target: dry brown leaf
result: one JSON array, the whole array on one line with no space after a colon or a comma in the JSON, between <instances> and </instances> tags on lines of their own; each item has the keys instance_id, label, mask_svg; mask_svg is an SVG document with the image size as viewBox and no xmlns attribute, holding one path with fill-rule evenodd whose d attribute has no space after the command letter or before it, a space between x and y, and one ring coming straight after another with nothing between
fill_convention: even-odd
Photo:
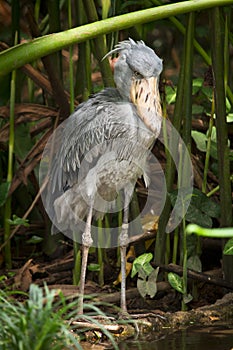
<instances>
[{"instance_id":1,"label":"dry brown leaf","mask_svg":"<svg viewBox=\"0 0 233 350\"><path fill-rule=\"evenodd\" d=\"M129 263L127 260L131 257L135 258L135 253L134 246L130 246L129 250L126 257L126 277L128 276L131 271L132 267L132 263ZM117 278L113 283L114 285L118 285L120 282L121 284L122 276L121 272L120 272Z\"/></svg>"}]
</instances>

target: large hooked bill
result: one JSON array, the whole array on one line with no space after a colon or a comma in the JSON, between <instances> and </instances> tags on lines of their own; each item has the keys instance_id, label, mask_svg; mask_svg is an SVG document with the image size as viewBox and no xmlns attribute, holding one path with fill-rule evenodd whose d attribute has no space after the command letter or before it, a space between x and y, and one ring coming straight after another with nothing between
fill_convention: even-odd
<instances>
[{"instance_id":1,"label":"large hooked bill","mask_svg":"<svg viewBox=\"0 0 233 350\"><path fill-rule=\"evenodd\" d=\"M147 127L153 131L153 132L157 131L161 123L162 111L160 101L159 89L158 84L158 77L147 78L137 79L133 78L130 93L132 103L136 106L138 114Z\"/></svg>"}]
</instances>

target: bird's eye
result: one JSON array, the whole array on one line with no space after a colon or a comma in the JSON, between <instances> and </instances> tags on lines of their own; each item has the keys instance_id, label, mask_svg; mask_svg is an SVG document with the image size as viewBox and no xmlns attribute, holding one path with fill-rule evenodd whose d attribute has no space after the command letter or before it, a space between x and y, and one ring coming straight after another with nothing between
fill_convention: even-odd
<instances>
[{"instance_id":1,"label":"bird's eye","mask_svg":"<svg viewBox=\"0 0 233 350\"><path fill-rule=\"evenodd\" d=\"M138 79L142 78L142 76L139 72L135 71L134 72L134 77Z\"/></svg>"}]
</instances>

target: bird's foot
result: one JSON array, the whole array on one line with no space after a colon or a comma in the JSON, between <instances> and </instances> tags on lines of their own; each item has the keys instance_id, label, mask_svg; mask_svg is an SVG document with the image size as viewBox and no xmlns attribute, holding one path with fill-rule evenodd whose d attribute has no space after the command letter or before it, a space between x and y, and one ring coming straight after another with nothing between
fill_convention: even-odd
<instances>
[{"instance_id":1,"label":"bird's foot","mask_svg":"<svg viewBox=\"0 0 233 350\"><path fill-rule=\"evenodd\" d=\"M127 310L120 310L120 312L118 314L118 319L123 320L127 320L131 318L131 317Z\"/></svg>"}]
</instances>

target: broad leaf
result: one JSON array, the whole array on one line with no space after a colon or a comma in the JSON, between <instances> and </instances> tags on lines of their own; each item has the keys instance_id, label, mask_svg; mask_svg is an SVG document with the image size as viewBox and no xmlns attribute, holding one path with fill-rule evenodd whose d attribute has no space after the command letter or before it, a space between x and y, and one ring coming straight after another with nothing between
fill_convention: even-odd
<instances>
[{"instance_id":1,"label":"broad leaf","mask_svg":"<svg viewBox=\"0 0 233 350\"><path fill-rule=\"evenodd\" d=\"M145 270L149 272L149 273L152 272L147 269L149 269L148 265L150 261L151 261L153 257L152 253L145 253L141 255L134 260L132 269L131 276L132 278L138 273L142 266L144 270L144 268L145 266Z\"/></svg>"},{"instance_id":2,"label":"broad leaf","mask_svg":"<svg viewBox=\"0 0 233 350\"><path fill-rule=\"evenodd\" d=\"M159 267L158 267L152 271L148 278L147 285L147 294L152 298L156 295L157 291L157 280L159 269Z\"/></svg>"},{"instance_id":3,"label":"broad leaf","mask_svg":"<svg viewBox=\"0 0 233 350\"><path fill-rule=\"evenodd\" d=\"M92 263L88 265L88 270L91 271L97 272L100 271L100 266L101 265Z\"/></svg>"},{"instance_id":4,"label":"broad leaf","mask_svg":"<svg viewBox=\"0 0 233 350\"><path fill-rule=\"evenodd\" d=\"M8 222L12 225L22 225L26 227L29 227L28 219L24 219L17 216L18 215L13 215L13 220L9 219Z\"/></svg>"},{"instance_id":5,"label":"broad leaf","mask_svg":"<svg viewBox=\"0 0 233 350\"><path fill-rule=\"evenodd\" d=\"M191 301L192 301L193 298L191 294L186 294L188 295L184 295L183 298L184 303L187 304Z\"/></svg>"},{"instance_id":6,"label":"broad leaf","mask_svg":"<svg viewBox=\"0 0 233 350\"><path fill-rule=\"evenodd\" d=\"M140 294L144 299L147 294L147 286L146 288L147 281L144 279L139 279L138 277L137 282L137 287Z\"/></svg>"},{"instance_id":7,"label":"broad leaf","mask_svg":"<svg viewBox=\"0 0 233 350\"><path fill-rule=\"evenodd\" d=\"M195 131L195 130L191 132L191 135L195 142L198 149L203 152L206 152L206 143L207 145L206 141L207 141L206 135L198 131Z\"/></svg>"},{"instance_id":8,"label":"broad leaf","mask_svg":"<svg viewBox=\"0 0 233 350\"><path fill-rule=\"evenodd\" d=\"M177 291L183 294L184 293L183 290L183 283L182 278L178 275L174 273L170 272L169 274L168 272L168 280L170 284L172 287L173 288Z\"/></svg>"},{"instance_id":9,"label":"broad leaf","mask_svg":"<svg viewBox=\"0 0 233 350\"><path fill-rule=\"evenodd\" d=\"M228 240L224 247L223 254L226 255L233 255L233 238L232 238Z\"/></svg>"},{"instance_id":10,"label":"broad leaf","mask_svg":"<svg viewBox=\"0 0 233 350\"><path fill-rule=\"evenodd\" d=\"M218 218L220 214L220 208L219 204L213 201L209 198L203 193L197 189L194 189L190 204L187 211L185 218L188 222L194 223L204 227L212 227L212 217ZM177 215L181 214L183 210L184 202L183 198L177 197L177 190L169 194L171 200L172 206L176 205L178 209L177 211Z\"/></svg>"},{"instance_id":11,"label":"broad leaf","mask_svg":"<svg viewBox=\"0 0 233 350\"><path fill-rule=\"evenodd\" d=\"M202 264L200 259L198 255L192 255L194 256L190 256L187 261L187 266L188 268L198 272L201 272L202 270Z\"/></svg>"},{"instance_id":12,"label":"broad leaf","mask_svg":"<svg viewBox=\"0 0 233 350\"><path fill-rule=\"evenodd\" d=\"M37 244L42 242L43 240L43 238L39 236L33 235L31 238L26 241L26 243L31 244Z\"/></svg>"}]
</instances>

